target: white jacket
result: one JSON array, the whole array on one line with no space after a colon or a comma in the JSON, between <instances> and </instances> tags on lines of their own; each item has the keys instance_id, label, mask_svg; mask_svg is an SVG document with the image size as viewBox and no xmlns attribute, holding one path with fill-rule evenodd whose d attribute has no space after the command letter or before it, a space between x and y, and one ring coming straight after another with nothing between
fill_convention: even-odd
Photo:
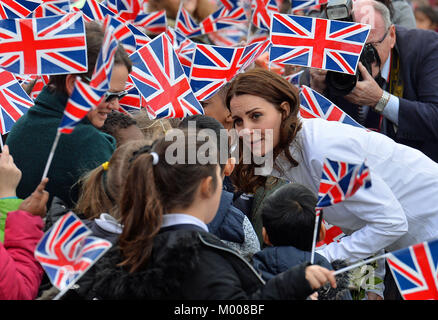
<instances>
[{"instance_id":1,"label":"white jacket","mask_svg":"<svg viewBox=\"0 0 438 320\"><path fill-rule=\"evenodd\" d=\"M278 157L276 162L282 170L273 170L272 175L305 185L317 195L322 171L322 165L325 158L357 164L365 161L370 170L372 186L367 189L361 188L349 199L324 209L324 219L329 223L340 227L347 236L338 243L332 243L318 251L330 261L337 259L347 259L351 262L368 257L382 249L391 251L407 247L411 245L438 237L438 165L418 150L396 143L391 139L381 134L337 122L320 119L302 119L303 126L290 148L292 155L300 165L292 169L283 154Z\"/></svg>"}]
</instances>

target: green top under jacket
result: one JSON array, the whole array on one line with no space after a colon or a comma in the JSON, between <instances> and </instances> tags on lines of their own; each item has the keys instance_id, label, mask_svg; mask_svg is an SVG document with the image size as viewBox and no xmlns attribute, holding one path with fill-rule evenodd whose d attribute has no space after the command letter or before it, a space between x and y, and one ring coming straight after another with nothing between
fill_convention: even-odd
<instances>
[{"instance_id":1,"label":"green top under jacket","mask_svg":"<svg viewBox=\"0 0 438 320\"><path fill-rule=\"evenodd\" d=\"M68 98L66 94L55 92L46 86L37 97L34 106L14 124L7 138L6 143L9 147L15 163L22 172L22 178L17 189L17 196L23 199L30 195L41 181L44 169L48 160L49 154L59 127ZM61 134L48 174L49 181L46 189L50 195L48 207L54 196L60 197L71 209L78 198L78 187L74 185L83 174L109 160L116 147L116 142L113 137L98 130L91 124L86 116L75 128L71 134Z\"/></svg>"}]
</instances>

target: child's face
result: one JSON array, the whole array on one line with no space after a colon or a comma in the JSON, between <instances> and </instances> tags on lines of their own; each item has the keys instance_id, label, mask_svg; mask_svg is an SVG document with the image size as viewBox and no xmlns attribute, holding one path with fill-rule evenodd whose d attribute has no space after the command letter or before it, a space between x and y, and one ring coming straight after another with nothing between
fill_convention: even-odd
<instances>
[{"instance_id":1,"label":"child's face","mask_svg":"<svg viewBox=\"0 0 438 320\"><path fill-rule=\"evenodd\" d=\"M232 129L233 123L230 111L228 110L220 96L217 94L212 97L202 102L202 105L204 109L205 115L213 118L220 122L224 127L224 128L228 130Z\"/></svg>"},{"instance_id":2,"label":"child's face","mask_svg":"<svg viewBox=\"0 0 438 320\"><path fill-rule=\"evenodd\" d=\"M435 27L431 20L422 12L421 11L417 11L415 12L416 26L418 29L433 30L435 29Z\"/></svg>"}]
</instances>

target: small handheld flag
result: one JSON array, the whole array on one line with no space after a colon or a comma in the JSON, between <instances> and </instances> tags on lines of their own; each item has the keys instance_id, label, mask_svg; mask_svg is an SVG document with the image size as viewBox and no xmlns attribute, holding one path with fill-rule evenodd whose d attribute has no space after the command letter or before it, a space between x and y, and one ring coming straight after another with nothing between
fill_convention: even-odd
<instances>
[{"instance_id":1,"label":"small handheld flag","mask_svg":"<svg viewBox=\"0 0 438 320\"><path fill-rule=\"evenodd\" d=\"M92 231L71 211L59 219L44 235L39 242L34 253L35 257L39 262L45 271L51 283L61 291L61 295L67 291L82 275L86 273L91 266L112 246L111 242L92 236Z\"/></svg>"},{"instance_id":2,"label":"small handheld flag","mask_svg":"<svg viewBox=\"0 0 438 320\"><path fill-rule=\"evenodd\" d=\"M140 93L146 101L148 114L151 119L160 118L180 118L188 115L203 114L203 109L201 105L194 95L189 83L188 79L168 37L163 33L155 38L139 50L130 56L133 67L130 77Z\"/></svg>"},{"instance_id":3,"label":"small handheld flag","mask_svg":"<svg viewBox=\"0 0 438 320\"><path fill-rule=\"evenodd\" d=\"M301 16L274 13L272 22L270 38L272 45L270 52L270 61L334 71L355 75L360 56L370 31L370 25L350 22L331 20Z\"/></svg>"},{"instance_id":4,"label":"small handheld flag","mask_svg":"<svg viewBox=\"0 0 438 320\"><path fill-rule=\"evenodd\" d=\"M324 161L321 179L318 194L318 201L316 205L316 209L317 213L323 208L340 202L354 195L361 186L367 188L371 187L371 182L370 173L368 167L363 163L360 165L347 163L340 161L336 161L326 158ZM314 234L312 246L311 263L313 263L314 254L316 245L316 237L320 216L318 213L315 220Z\"/></svg>"},{"instance_id":5,"label":"small handheld flag","mask_svg":"<svg viewBox=\"0 0 438 320\"><path fill-rule=\"evenodd\" d=\"M300 92L300 115L304 118L321 118L330 121L336 121L366 129L358 123L346 113L322 95L317 92L309 87L302 85Z\"/></svg>"},{"instance_id":6,"label":"small handheld flag","mask_svg":"<svg viewBox=\"0 0 438 320\"><path fill-rule=\"evenodd\" d=\"M0 20L0 67L13 73L20 74L31 74L35 75L50 74L70 74L86 72L88 68L87 63L87 55L85 29L82 13L69 13L65 15L40 18L18 19L10 19Z\"/></svg>"},{"instance_id":7,"label":"small handheld flag","mask_svg":"<svg viewBox=\"0 0 438 320\"><path fill-rule=\"evenodd\" d=\"M5 71L0 71L0 134L3 135L9 132L15 122L33 106L33 102L18 82L12 73Z\"/></svg>"}]
</instances>

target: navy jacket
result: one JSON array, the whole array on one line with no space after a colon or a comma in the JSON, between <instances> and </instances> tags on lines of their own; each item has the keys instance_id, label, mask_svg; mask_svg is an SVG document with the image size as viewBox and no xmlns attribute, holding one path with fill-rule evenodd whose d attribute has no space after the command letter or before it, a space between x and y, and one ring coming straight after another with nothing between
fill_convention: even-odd
<instances>
[{"instance_id":1,"label":"navy jacket","mask_svg":"<svg viewBox=\"0 0 438 320\"><path fill-rule=\"evenodd\" d=\"M244 214L240 210L233 206L233 193L223 190L222 192L221 199L217 213L213 220L207 225L211 233L215 235L222 240L224 240L239 243L243 243L245 239L244 229L243 228Z\"/></svg>"},{"instance_id":2,"label":"navy jacket","mask_svg":"<svg viewBox=\"0 0 438 320\"><path fill-rule=\"evenodd\" d=\"M433 31L414 29L409 30L396 25L396 44L395 49L399 52L401 73L404 88L403 97L399 99L399 120L397 133L391 130L386 134L397 142L420 150L432 159L438 162L438 46L438 33ZM358 108L341 97L326 96L330 100L358 121ZM365 121L364 126L368 128L377 128L380 115L370 110ZM387 127L392 128L391 124Z\"/></svg>"},{"instance_id":3,"label":"navy jacket","mask_svg":"<svg viewBox=\"0 0 438 320\"><path fill-rule=\"evenodd\" d=\"M311 253L303 251L291 246L278 246L276 247L267 247L260 251L254 254L252 263L255 269L260 272L264 280L268 280L278 274L287 270L293 266L308 262L310 261ZM330 270L333 270L332 265L321 255L315 252L314 263L322 266Z\"/></svg>"},{"instance_id":4,"label":"navy jacket","mask_svg":"<svg viewBox=\"0 0 438 320\"><path fill-rule=\"evenodd\" d=\"M254 267L261 275L264 280L268 281L277 275L299 265L309 263L312 253L303 251L291 246L279 246L277 247L267 247L253 255L252 260L252 264ZM347 271L336 276L337 286L336 290L332 288L327 284L318 290L318 300L352 300L352 297L348 287L350 281L349 279L350 275ZM316 252L315 251L314 263L331 270L336 270L346 266L345 262L339 260L335 260L332 265L326 258Z\"/></svg>"}]
</instances>

